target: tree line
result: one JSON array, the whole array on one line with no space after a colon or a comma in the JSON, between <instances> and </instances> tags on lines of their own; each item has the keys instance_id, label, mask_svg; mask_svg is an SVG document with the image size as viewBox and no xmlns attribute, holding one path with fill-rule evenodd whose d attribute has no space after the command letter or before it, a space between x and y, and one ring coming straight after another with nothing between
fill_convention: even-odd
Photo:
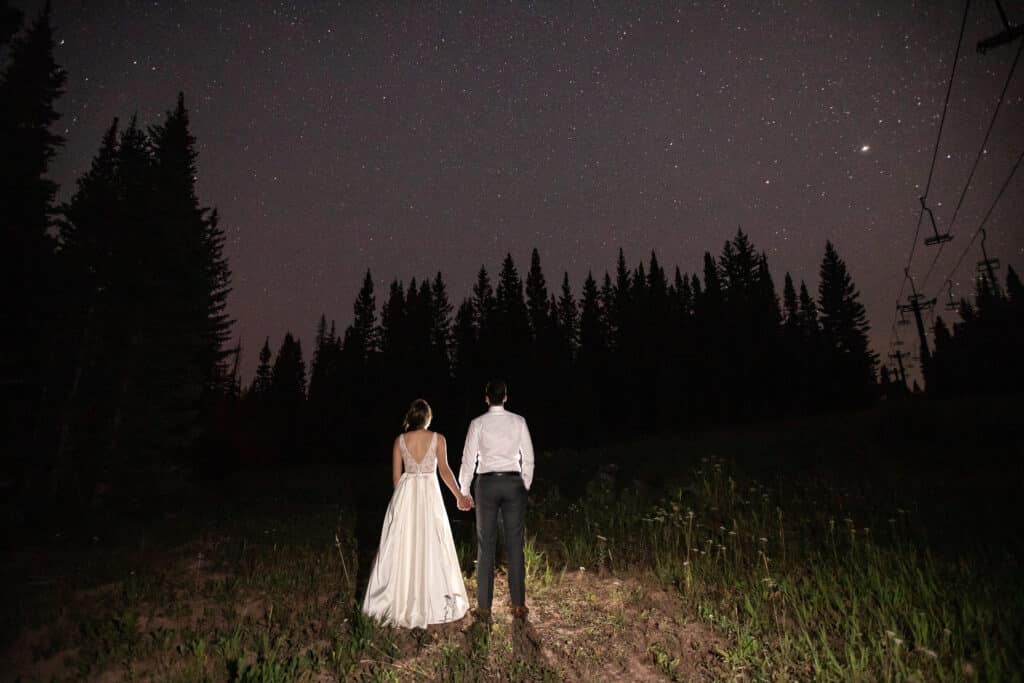
<instances>
[{"instance_id":1,"label":"tree line","mask_svg":"<svg viewBox=\"0 0 1024 683\"><path fill-rule=\"evenodd\" d=\"M125 487L177 479L163 474L183 463L230 467L240 463L359 462L384 453L410 400L423 396L436 407L436 427L456 437L483 407L483 385L496 374L510 380L512 409L527 414L538 445L547 448L864 405L877 397L877 358L868 345L868 323L853 278L833 245L826 242L815 290L785 274L780 298L765 256L741 229L694 274L664 269L656 255L630 266L621 250L611 272L591 273L574 289L566 272L549 284L536 249L523 276L510 255L493 272L481 265L470 293L453 299L441 272L377 292L367 271L347 325L322 315L307 358L294 335L263 343L254 379L243 388L238 373L239 348L228 348L230 275L217 213L201 204L196 193L197 147L182 94L157 125L112 121L67 203L56 203L58 186L46 175L64 140L53 131L66 74L53 58L54 39L48 8L26 26L19 12L0 0L0 189L2 196L0 387L3 466L0 483L24 501L86 505L104 484ZM1021 292L1018 276L1009 268L1005 288L982 278L974 304L960 302L961 323L935 322L936 350L924 372L930 389L939 395L1020 387Z\"/></svg>"},{"instance_id":2,"label":"tree line","mask_svg":"<svg viewBox=\"0 0 1024 683\"><path fill-rule=\"evenodd\" d=\"M223 253L224 236L216 212L200 205L195 189L197 155L182 94L160 123L143 128L134 117L123 127L116 118L102 137L98 151L67 204L56 205L57 185L45 176L64 140L50 129L59 117L54 103L62 95L66 74L53 58L54 39L49 7L24 28L21 14L4 3L0 7L0 45L6 58L0 82L0 170L4 201L2 214L3 340L0 385L3 400L4 478L15 482L24 500L77 505L90 501L98 483L122 479L153 482L154 475L201 446L219 407L230 393L227 342L231 323L226 312L231 273Z\"/></svg>"},{"instance_id":3,"label":"tree line","mask_svg":"<svg viewBox=\"0 0 1024 683\"><path fill-rule=\"evenodd\" d=\"M934 352L923 356L922 368L928 393L935 396L946 396L1019 392L1024 383L1024 361L1020 350L1024 347L1024 286L1012 265L1008 265L1004 285L1000 286L994 272L984 271L976 277L974 303L963 297L954 307L961 320L949 326L940 314L934 320Z\"/></svg>"},{"instance_id":4,"label":"tree line","mask_svg":"<svg viewBox=\"0 0 1024 683\"><path fill-rule=\"evenodd\" d=\"M702 273L666 272L652 251L649 260L630 267L620 249L614 273L588 274L577 294L564 272L556 286L550 288L535 248L524 279L510 254L505 257L495 279L482 265L469 295L453 305L442 273L405 283L393 279L378 307L373 275L367 271L354 303L351 323L340 333L336 321L320 316L308 369L301 342L288 332L275 351L268 337L261 347L255 376L237 405L235 431L247 435L239 446L251 458L360 458L362 453L378 454L392 438L407 402L422 396L435 406L440 428L458 432L483 407L483 386L490 377L501 376L510 383L510 408L527 413L536 438L546 446L575 445L692 428L711 423L731 423L866 405L877 396L877 355L869 349L867 316L849 271L832 244L825 244L816 294L786 273L780 301L764 254L740 228L717 257L705 252Z\"/></svg>"}]
</instances>

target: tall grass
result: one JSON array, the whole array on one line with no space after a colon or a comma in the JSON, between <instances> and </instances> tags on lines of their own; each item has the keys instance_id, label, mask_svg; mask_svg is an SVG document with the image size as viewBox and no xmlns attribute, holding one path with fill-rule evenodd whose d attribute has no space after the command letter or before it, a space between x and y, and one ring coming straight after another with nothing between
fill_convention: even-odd
<instances>
[{"instance_id":1,"label":"tall grass","mask_svg":"<svg viewBox=\"0 0 1024 683\"><path fill-rule=\"evenodd\" d=\"M652 504L640 486L617 487L614 467L602 469L587 486L585 495L566 509L542 509L535 517L539 537L559 536L553 547L566 565L625 571L649 571L684 594L696 617L715 626L730 637L733 647L723 655L734 670L761 678L833 680L1020 680L1024 649L1021 615L1024 611L1024 582L1016 558L996 548L967 543L956 556L936 556L924 541L927 522L906 509L875 508L864 500L855 517L848 496L832 482L809 479L788 481L782 498L773 487L745 478L722 458L710 457L677 483L675 489Z\"/></svg>"}]
</instances>

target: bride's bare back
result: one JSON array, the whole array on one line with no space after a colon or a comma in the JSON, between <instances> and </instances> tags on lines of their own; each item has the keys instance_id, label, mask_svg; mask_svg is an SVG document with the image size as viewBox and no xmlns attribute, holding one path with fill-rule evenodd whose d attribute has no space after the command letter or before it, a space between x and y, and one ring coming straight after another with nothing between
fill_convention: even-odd
<instances>
[{"instance_id":1,"label":"bride's bare back","mask_svg":"<svg viewBox=\"0 0 1024 683\"><path fill-rule=\"evenodd\" d=\"M411 458L418 464L423 462L428 453L434 438L434 432L426 429L422 429L404 433L403 436L406 448Z\"/></svg>"}]
</instances>

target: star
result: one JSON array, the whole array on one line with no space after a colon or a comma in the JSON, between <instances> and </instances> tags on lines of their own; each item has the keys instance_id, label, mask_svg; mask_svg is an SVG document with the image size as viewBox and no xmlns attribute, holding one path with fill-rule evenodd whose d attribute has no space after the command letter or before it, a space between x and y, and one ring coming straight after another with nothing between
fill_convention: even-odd
<instances>
[{"instance_id":1,"label":"star","mask_svg":"<svg viewBox=\"0 0 1024 683\"><path fill-rule=\"evenodd\" d=\"M864 153L870 151L871 147L867 144L863 144L860 148L859 152Z\"/></svg>"}]
</instances>

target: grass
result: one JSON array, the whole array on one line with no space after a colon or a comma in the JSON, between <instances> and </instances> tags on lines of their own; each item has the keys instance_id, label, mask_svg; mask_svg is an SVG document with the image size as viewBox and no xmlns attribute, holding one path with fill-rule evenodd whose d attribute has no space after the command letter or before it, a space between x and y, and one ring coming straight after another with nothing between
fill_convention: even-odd
<instances>
[{"instance_id":1,"label":"grass","mask_svg":"<svg viewBox=\"0 0 1024 683\"><path fill-rule=\"evenodd\" d=\"M1021 566L1021 529L1013 510L1022 491L1019 401L883 406L869 413L614 445L601 449L541 453L531 500L526 551L530 622L517 624L504 612L504 580L496 580L495 619L490 625L470 619L416 633L387 628L360 614L356 577L368 560L357 548L358 515L377 517L383 511L342 509L349 473L334 471L238 479L231 486L245 495L136 523L113 517L19 550L4 567L2 668L25 680L75 679L192 681L398 680L823 680L1020 681L1024 650L1024 573ZM452 517L459 554L468 570L473 565L472 526L465 517ZM467 573L467 589L474 595L475 578Z\"/></svg>"}]
</instances>

